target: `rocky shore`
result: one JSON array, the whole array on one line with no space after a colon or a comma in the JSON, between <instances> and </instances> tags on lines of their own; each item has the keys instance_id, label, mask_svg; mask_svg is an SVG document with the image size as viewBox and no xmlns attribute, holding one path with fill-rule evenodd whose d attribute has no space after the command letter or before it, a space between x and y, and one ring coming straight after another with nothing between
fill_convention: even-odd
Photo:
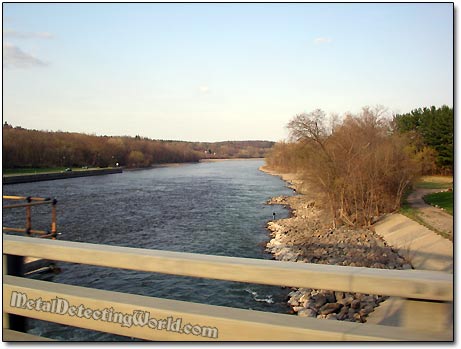
<instances>
[{"instance_id":1,"label":"rocky shore","mask_svg":"<svg viewBox=\"0 0 461 349\"><path fill-rule=\"evenodd\" d=\"M267 204L274 204L283 205L291 209L292 214L289 218L270 221L267 225L271 238L266 247L266 251L272 253L276 260L298 262L389 269L412 269L411 265L386 244L382 238L372 231L367 229L353 229L344 226L333 229L326 220L322 208L318 206L312 196L308 195L305 184L299 181L292 175L282 176L296 192L294 196L272 198ZM298 316L302 316L356 322L365 322L367 317L386 297L356 293L301 288L295 289L289 294L288 303ZM262 171L276 175L278 174L261 167Z\"/></svg>"}]
</instances>

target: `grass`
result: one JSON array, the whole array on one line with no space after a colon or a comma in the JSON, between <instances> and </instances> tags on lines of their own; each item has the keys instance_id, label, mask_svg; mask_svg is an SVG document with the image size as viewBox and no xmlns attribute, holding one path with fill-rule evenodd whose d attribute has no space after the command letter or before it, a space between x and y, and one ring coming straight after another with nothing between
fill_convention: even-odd
<instances>
[{"instance_id":1,"label":"grass","mask_svg":"<svg viewBox=\"0 0 461 349\"><path fill-rule=\"evenodd\" d=\"M59 172L63 171L67 168L65 167L57 167L53 168L21 168L7 169L3 169L3 174L6 175L10 175L29 174L41 173L52 172Z\"/></svg>"},{"instance_id":2,"label":"grass","mask_svg":"<svg viewBox=\"0 0 461 349\"><path fill-rule=\"evenodd\" d=\"M56 167L52 168L23 168L7 169L3 169L3 175L13 176L14 175L20 175L44 173L53 173L57 172L59 173L65 171L66 167ZM72 167L72 171L80 171L93 170L96 168L90 168L84 169L76 167Z\"/></svg>"},{"instance_id":3,"label":"grass","mask_svg":"<svg viewBox=\"0 0 461 349\"><path fill-rule=\"evenodd\" d=\"M453 241L453 236L444 232L438 230L433 227L422 220L418 214L418 210L410 206L407 200L407 198L413 190L410 186L404 193L402 199L401 206L399 210L399 213L406 216L411 219L431 230L437 234L452 241ZM453 199L452 204L453 206ZM439 194L441 193L436 193Z\"/></svg>"},{"instance_id":4,"label":"grass","mask_svg":"<svg viewBox=\"0 0 461 349\"><path fill-rule=\"evenodd\" d=\"M417 188L426 189L447 189L452 187L453 185L450 183L432 182L419 182L415 184L416 189Z\"/></svg>"},{"instance_id":5,"label":"grass","mask_svg":"<svg viewBox=\"0 0 461 349\"><path fill-rule=\"evenodd\" d=\"M407 199L409 195L413 190L411 187L407 188L403 195L401 205L399 212L400 213L416 221L421 224L424 224L417 214L417 209L414 208L410 206L407 200Z\"/></svg>"},{"instance_id":6,"label":"grass","mask_svg":"<svg viewBox=\"0 0 461 349\"><path fill-rule=\"evenodd\" d=\"M452 191L450 192L444 192L429 194L423 197L424 201L429 204L433 206L439 207L443 209L448 213L452 215L453 215L453 193Z\"/></svg>"},{"instance_id":7,"label":"grass","mask_svg":"<svg viewBox=\"0 0 461 349\"><path fill-rule=\"evenodd\" d=\"M415 189L448 189L453 187L453 177L451 176L422 176L419 181L414 184Z\"/></svg>"}]
</instances>

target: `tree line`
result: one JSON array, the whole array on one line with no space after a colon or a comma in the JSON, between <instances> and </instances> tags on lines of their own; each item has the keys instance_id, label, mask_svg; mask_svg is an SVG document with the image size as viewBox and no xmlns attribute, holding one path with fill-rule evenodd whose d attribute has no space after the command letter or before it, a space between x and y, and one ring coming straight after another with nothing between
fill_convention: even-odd
<instances>
[{"instance_id":1,"label":"tree line","mask_svg":"<svg viewBox=\"0 0 461 349\"><path fill-rule=\"evenodd\" d=\"M5 122L3 126L3 169L24 168L76 167L88 166L93 167L110 167L116 165L130 167L146 167L156 164L190 162L195 162L205 158L245 158L264 157L274 143L266 141L244 141L208 143L200 142L187 142L167 140L155 140L138 136L134 137L122 136L97 136L80 133L58 132L31 130L20 127L13 127Z\"/></svg>"},{"instance_id":2,"label":"tree line","mask_svg":"<svg viewBox=\"0 0 461 349\"><path fill-rule=\"evenodd\" d=\"M445 105L437 109L435 106L415 109L408 113L395 115L394 120L395 130L409 139L411 150L419 160L422 174L453 174L454 152L454 126L453 109Z\"/></svg>"},{"instance_id":3,"label":"tree line","mask_svg":"<svg viewBox=\"0 0 461 349\"><path fill-rule=\"evenodd\" d=\"M359 114L345 114L341 121L338 117L328 118L322 110L296 115L287 125L290 135L290 141L277 143L270 152L266 160L268 166L282 172L295 172L318 193L319 200L329 211L333 225L368 226L379 216L384 213L392 212L399 208L404 192L416 177L429 169L426 157L430 151L433 162L430 171L444 171L453 166L452 149L452 133L447 135L450 129L450 107L420 109L409 114L396 115L392 118L388 117L382 107L372 108L365 107ZM453 121L453 114L451 109L451 126Z\"/></svg>"}]
</instances>

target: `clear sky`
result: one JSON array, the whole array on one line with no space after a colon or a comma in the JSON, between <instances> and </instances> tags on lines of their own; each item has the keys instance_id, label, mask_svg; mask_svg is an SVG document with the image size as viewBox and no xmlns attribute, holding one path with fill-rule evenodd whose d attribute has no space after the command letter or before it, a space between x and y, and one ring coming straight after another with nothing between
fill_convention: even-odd
<instances>
[{"instance_id":1,"label":"clear sky","mask_svg":"<svg viewBox=\"0 0 461 349\"><path fill-rule=\"evenodd\" d=\"M453 4L119 4L3 4L3 120L15 126L38 129L71 131L102 135L139 135L152 138L197 141L242 140L282 140L288 135L284 125L296 114L319 108L329 113L357 112L364 106L384 105L391 112L407 112L416 107L453 105Z\"/></svg>"}]
</instances>

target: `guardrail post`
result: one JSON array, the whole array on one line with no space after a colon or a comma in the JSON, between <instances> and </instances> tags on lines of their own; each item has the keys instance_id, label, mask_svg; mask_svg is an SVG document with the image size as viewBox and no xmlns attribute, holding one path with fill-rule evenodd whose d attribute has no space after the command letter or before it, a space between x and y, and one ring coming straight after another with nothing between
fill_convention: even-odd
<instances>
[{"instance_id":1,"label":"guardrail post","mask_svg":"<svg viewBox=\"0 0 461 349\"><path fill-rule=\"evenodd\" d=\"M22 277L24 273L24 257L15 255L3 255L3 260L4 264L3 269L3 273L9 275ZM4 323L3 327L8 328L12 330L22 332L26 332L26 319L25 317L13 314L5 314L4 312L3 317Z\"/></svg>"},{"instance_id":2,"label":"guardrail post","mask_svg":"<svg viewBox=\"0 0 461 349\"><path fill-rule=\"evenodd\" d=\"M451 302L432 301L426 300L406 299L403 305L401 321L403 326L410 329L421 330L427 330L440 332L453 331L453 303Z\"/></svg>"}]
</instances>

